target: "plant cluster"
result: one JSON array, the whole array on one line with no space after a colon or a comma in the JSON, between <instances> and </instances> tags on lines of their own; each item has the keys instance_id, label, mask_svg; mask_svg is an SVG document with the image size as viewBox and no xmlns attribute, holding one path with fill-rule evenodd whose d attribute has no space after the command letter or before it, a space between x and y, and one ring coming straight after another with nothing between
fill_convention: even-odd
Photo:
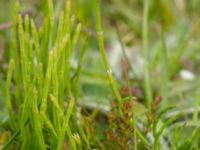
<instances>
[{"instance_id":1,"label":"plant cluster","mask_svg":"<svg viewBox=\"0 0 200 150\"><path fill-rule=\"evenodd\" d=\"M2 150L11 149L34 150L56 149L57 150L65 149L80 150L84 149L127 150L131 149L138 150L157 150L161 149L180 150L197 150L200 146L200 128L196 125L188 131L191 138L184 138L182 131L186 129L186 124L177 124L178 120L188 116L183 112L179 112L172 111L177 107L169 105L169 85L171 79L176 78L175 73L180 67L177 63L180 58L185 45L179 49L172 55L168 57L164 30L169 27L173 19L172 15L165 5L163 1L159 0L154 3L149 0L144 0L137 5L143 5L143 16L140 25L133 21L131 24L133 29L142 39L142 45L144 60L144 78L132 81L129 77L128 70L133 68L124 48L118 27L114 22L125 60L125 64L122 68L123 72L123 80L126 84L121 91L115 79L107 57L105 47L101 16L101 7L100 0L95 0L94 5L96 29L94 34L86 34L85 28L78 20L73 13L72 9L74 6L72 0L67 0L65 6L64 11L58 12L54 10L53 0L46 0L46 5L43 22L39 25L28 15L21 14L19 10L20 7L17 1L13 7L12 30L12 35L10 55L10 60L8 65L5 94L8 118L5 122L0 124L3 131L0 135L0 147ZM86 105L83 97L84 89L80 81L81 77L85 75L82 67L84 62L84 57L87 53L88 45L92 44L90 35L96 38L99 46L100 57L105 69L104 75L100 74L101 78L100 83L105 80L106 88L109 87L112 91L112 99L108 109L101 109L100 106L91 107ZM149 18L150 6L155 7L159 6L159 12L163 12L161 16L161 24L164 28L159 30L161 39L155 55L151 58L149 42ZM113 0L116 9L120 12L123 10L121 15L128 19L130 24L132 16L129 16L130 11L129 7L119 0ZM154 86L152 79L151 69L158 66L159 61L160 73L159 92L155 91L158 85ZM198 25L196 25L189 35L188 39L194 34ZM193 115L198 119L198 110L192 110ZM135 82L142 83L142 86L135 87ZM94 79L92 83L96 85L98 81ZM83 13L78 15L84 19ZM90 72L94 78L96 74ZM92 80L90 76L89 83ZM114 13L110 10L110 14ZM142 30L139 30L141 25Z\"/></svg>"}]
</instances>

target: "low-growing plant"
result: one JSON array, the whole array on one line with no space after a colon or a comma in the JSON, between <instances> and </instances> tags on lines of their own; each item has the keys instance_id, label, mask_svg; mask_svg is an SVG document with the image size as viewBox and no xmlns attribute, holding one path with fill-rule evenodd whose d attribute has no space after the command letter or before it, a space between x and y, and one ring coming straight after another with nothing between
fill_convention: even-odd
<instances>
[{"instance_id":1,"label":"low-growing plant","mask_svg":"<svg viewBox=\"0 0 200 150\"><path fill-rule=\"evenodd\" d=\"M67 2L65 11L61 12L58 22L58 26L55 22L55 19L52 0L48 0L48 5L47 14L41 27L37 28L33 20L26 15L25 17L18 13L19 7L19 3L16 3L13 18L13 38L11 56L7 78L7 88L6 92L7 98L7 107L9 114L9 119L12 135L12 137L8 143L4 145L3 149L7 148L12 144L17 149L44 149L48 148L55 149L62 149L64 144L66 141L65 133L67 132L69 141L66 146L69 147L69 142L71 148L76 149L77 146L76 141L73 137L71 117L76 118L76 109L75 111L76 100L73 93L72 88L71 74L73 73L71 67L71 61L81 28L81 24L75 25L74 18L71 14L71 1ZM14 80L12 80L12 74L14 74ZM14 87L10 85L14 82ZM13 90L13 94L9 92Z\"/></svg>"},{"instance_id":2,"label":"low-growing plant","mask_svg":"<svg viewBox=\"0 0 200 150\"><path fill-rule=\"evenodd\" d=\"M80 79L83 75L82 66L84 63L84 57L87 52L91 39L88 35L82 35L82 26L73 14L72 7L73 1L67 0L65 6L64 11L60 12L59 19L55 14L53 0L46 0L47 5L44 9L44 17L43 22L39 25L34 22L29 15L22 15L19 10L19 2L15 3L13 10L12 39L11 43L10 58L7 73L6 87L5 91L8 120L1 124L5 130L0 136L0 147L2 150L11 149L34 150L56 149L57 150L65 149L80 150L84 149L127 150L131 149L138 150L157 150L161 149L182 150L180 149L194 150L199 149L200 145L199 136L200 128L196 125L189 134L192 138L183 138L184 134L182 132L186 127L186 123L181 120L186 115L191 115L179 111L175 112L175 107L168 104L169 98L169 84L170 78L176 69L176 67L170 70L170 57L168 57L164 31L165 30L161 29L161 44L163 48L159 55L164 59L160 61L162 67L160 77L160 97L154 89L151 78L151 68L149 46L149 9L151 4L149 0L145 0L140 4L143 4L143 21L142 32L138 31L138 35L142 33L144 61L144 81L141 80L142 85L138 92L146 95L138 96L132 90L131 80L127 70L123 65L123 86L121 91L115 79L106 54L101 16L101 5L100 0L95 0L94 11L96 15L96 34L94 36L98 42L101 58L105 69L104 78L106 83L106 87L109 86L113 94L110 102L109 109L101 109L100 106L90 107L84 104L83 97L80 93L81 86ZM131 66L129 58L126 53L117 24L116 26L125 61ZM123 2L119 0L114 0L115 5L120 4L126 8ZM179 50L172 61L175 62L180 58ZM198 110L191 111L196 116L194 120L198 121ZM165 5L160 0L152 6ZM166 20L167 16L163 15L165 27L168 26ZM75 58L77 65L72 64ZM134 29L139 28L138 23Z\"/></svg>"}]
</instances>

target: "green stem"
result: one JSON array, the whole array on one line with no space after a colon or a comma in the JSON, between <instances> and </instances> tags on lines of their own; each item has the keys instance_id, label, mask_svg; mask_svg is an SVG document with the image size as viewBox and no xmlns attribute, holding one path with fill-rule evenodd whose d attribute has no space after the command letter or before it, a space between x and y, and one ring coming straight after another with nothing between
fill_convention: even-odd
<instances>
[{"instance_id":1,"label":"green stem","mask_svg":"<svg viewBox=\"0 0 200 150\"><path fill-rule=\"evenodd\" d=\"M11 95L10 92L11 82L12 74L14 65L14 61L15 60L11 59L9 65L7 76L6 89L6 98L7 108L10 119L10 124L13 130L17 129L16 128L14 117L13 111L12 104L10 96Z\"/></svg>"},{"instance_id":2,"label":"green stem","mask_svg":"<svg viewBox=\"0 0 200 150\"><path fill-rule=\"evenodd\" d=\"M149 61L148 42L148 21L149 5L149 0L145 0L144 2L144 6L143 23L143 46L145 61L145 88L146 100L146 104L149 109L151 103L153 99L151 84L150 79Z\"/></svg>"},{"instance_id":3,"label":"green stem","mask_svg":"<svg viewBox=\"0 0 200 150\"><path fill-rule=\"evenodd\" d=\"M99 47L102 57L107 73L108 79L110 83L110 85L118 101L120 108L122 107L122 101L121 96L116 85L114 78L112 74L112 71L109 65L106 54L104 46L104 43L103 34L101 22L100 7L100 0L96 0L96 20L97 32Z\"/></svg>"}]
</instances>

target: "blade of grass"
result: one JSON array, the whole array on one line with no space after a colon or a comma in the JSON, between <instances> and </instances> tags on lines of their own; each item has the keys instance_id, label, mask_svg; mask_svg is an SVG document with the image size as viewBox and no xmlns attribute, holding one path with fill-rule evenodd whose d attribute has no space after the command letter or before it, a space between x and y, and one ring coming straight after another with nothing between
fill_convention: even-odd
<instances>
[{"instance_id":1,"label":"blade of grass","mask_svg":"<svg viewBox=\"0 0 200 150\"><path fill-rule=\"evenodd\" d=\"M42 98L41 111L45 113L47 108L47 100L49 89L50 82L51 78L52 61L53 61L53 52L52 50L49 54L49 61L47 70L44 84L43 94Z\"/></svg>"},{"instance_id":2,"label":"blade of grass","mask_svg":"<svg viewBox=\"0 0 200 150\"><path fill-rule=\"evenodd\" d=\"M24 88L24 92L27 88L26 78L27 76L27 60L25 50L25 40L23 27L22 22L22 17L20 14L18 17L19 26L18 30L19 34L20 50L20 57L22 68L22 76Z\"/></svg>"},{"instance_id":3,"label":"blade of grass","mask_svg":"<svg viewBox=\"0 0 200 150\"><path fill-rule=\"evenodd\" d=\"M96 24L97 32L99 47L103 61L107 72L108 79L110 83L110 85L118 101L120 107L119 107L121 110L122 106L122 101L121 96L119 92L113 76L112 73L112 71L108 62L104 46L104 43L103 34L101 21L100 8L100 0L96 0L95 6L96 10Z\"/></svg>"},{"instance_id":4,"label":"blade of grass","mask_svg":"<svg viewBox=\"0 0 200 150\"><path fill-rule=\"evenodd\" d=\"M31 112L32 110L30 117L30 121L32 121L33 131L36 135L37 147L42 150L45 150L46 148L46 147L43 135L42 129L42 125L40 115L39 113L37 101L38 101L38 93L36 89L34 88L32 92L32 99L29 99L32 101L29 103L33 103L32 104Z\"/></svg>"},{"instance_id":5,"label":"blade of grass","mask_svg":"<svg viewBox=\"0 0 200 150\"><path fill-rule=\"evenodd\" d=\"M13 15L13 20L12 35L13 35L11 49L11 57L14 61L14 79L16 83L16 87L15 94L16 104L19 106L22 99L21 96L21 90L20 92L21 86L21 77L20 68L19 64L20 66L19 53L17 47L17 38L16 40L17 34L17 29L18 19L19 5L18 1L14 4Z\"/></svg>"},{"instance_id":6,"label":"blade of grass","mask_svg":"<svg viewBox=\"0 0 200 150\"><path fill-rule=\"evenodd\" d=\"M145 74L144 78L145 82L145 91L146 99L145 99L147 107L150 108L150 105L153 99L151 83L150 77L149 60L149 56L148 39L148 23L149 7L149 0L145 0L144 3L143 21L143 47L145 62Z\"/></svg>"},{"instance_id":7,"label":"blade of grass","mask_svg":"<svg viewBox=\"0 0 200 150\"><path fill-rule=\"evenodd\" d=\"M35 26L35 24L33 20L31 20L31 31L33 36L35 49L36 53L37 61L38 64L42 62L40 46L39 41L39 36L37 30Z\"/></svg>"},{"instance_id":8,"label":"blade of grass","mask_svg":"<svg viewBox=\"0 0 200 150\"><path fill-rule=\"evenodd\" d=\"M41 113L41 115L45 125L48 127L46 128L50 128L49 129L52 134L52 136L53 134L58 141L58 136L55 129L54 128L51 122L44 113Z\"/></svg>"},{"instance_id":9,"label":"blade of grass","mask_svg":"<svg viewBox=\"0 0 200 150\"><path fill-rule=\"evenodd\" d=\"M50 27L49 25L49 32L50 30L49 35L50 38L49 41L50 39L49 44L49 48L53 48L52 47L54 44L55 37L54 39L55 35L54 34L55 30L54 27L55 29L54 18L55 18L54 15L53 1L52 0L48 0L47 2L48 8L48 13L49 23Z\"/></svg>"},{"instance_id":10,"label":"blade of grass","mask_svg":"<svg viewBox=\"0 0 200 150\"><path fill-rule=\"evenodd\" d=\"M11 93L10 92L11 84L12 74L14 66L14 61L15 60L11 59L9 65L7 74L6 89L6 100L7 108L9 116L10 121L10 125L13 131L17 130L16 129L15 119L13 111L11 97L10 98Z\"/></svg>"},{"instance_id":11,"label":"blade of grass","mask_svg":"<svg viewBox=\"0 0 200 150\"><path fill-rule=\"evenodd\" d=\"M161 37L163 49L162 47L161 52L161 71L160 69L161 77L160 85L161 89L161 95L163 100L162 101L162 106L168 106L167 103L168 105L168 100L169 84L169 72L170 72L169 68L169 64L167 52L167 48L166 46L164 34L163 29L161 32Z\"/></svg>"},{"instance_id":12,"label":"blade of grass","mask_svg":"<svg viewBox=\"0 0 200 150\"><path fill-rule=\"evenodd\" d=\"M77 149L76 148L75 141L73 141L71 134L71 130L69 126L69 122L73 109L74 105L74 101L72 98L69 102L69 105L66 113L65 118L63 123L61 132L59 134L59 138L58 142L57 149L58 150L62 149L62 143L63 145L65 135L65 131L69 132L68 133L69 139L70 137L70 142L72 146L73 150Z\"/></svg>"},{"instance_id":13,"label":"blade of grass","mask_svg":"<svg viewBox=\"0 0 200 150\"><path fill-rule=\"evenodd\" d=\"M26 56L28 64L27 70L29 74L34 75L35 73L35 68L34 59L34 55L33 51L31 38L30 35L31 37L30 32L30 20L28 15L26 15L25 18L25 23L24 21L25 26L25 30L24 34L25 38L25 44Z\"/></svg>"},{"instance_id":14,"label":"blade of grass","mask_svg":"<svg viewBox=\"0 0 200 150\"><path fill-rule=\"evenodd\" d=\"M81 24L79 23L76 28L75 33L72 40L72 51L75 49L76 44L78 40L79 35L81 30ZM73 52L71 52L71 53L72 53Z\"/></svg>"}]
</instances>

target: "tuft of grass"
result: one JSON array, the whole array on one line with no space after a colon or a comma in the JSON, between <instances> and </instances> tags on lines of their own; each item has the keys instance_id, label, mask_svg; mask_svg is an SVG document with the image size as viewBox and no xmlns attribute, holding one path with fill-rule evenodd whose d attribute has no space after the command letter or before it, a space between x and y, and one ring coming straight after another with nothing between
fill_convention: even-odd
<instances>
[{"instance_id":1,"label":"tuft of grass","mask_svg":"<svg viewBox=\"0 0 200 150\"><path fill-rule=\"evenodd\" d=\"M66 133L67 133L71 149L76 149L76 144L73 138L73 133L70 124L70 122L76 101L74 98L74 94L72 90L71 79L71 75L72 71L71 66L71 61L81 28L81 24L76 25L75 31L73 27L75 26L71 12L71 1L67 1L66 7L66 11L61 12L58 25L55 24L54 10L52 0L48 0L48 9L47 16L45 16L44 22L40 29L37 28L33 20L31 20L27 14L24 20L21 15L18 15L19 4L17 2L14 8L13 22L13 35L18 37L19 44L15 38L12 43L12 53L7 76L7 87L6 91L7 99L7 107L9 114L10 125L12 130L13 136L7 144L2 149L7 149L16 140L17 142L15 146L21 149L39 149L43 150L49 147L56 149L62 149L66 138ZM14 72L14 76L15 86L14 90L15 95L12 99L10 91L11 86L12 72ZM13 112L12 103L16 103L16 112Z\"/></svg>"}]
</instances>

